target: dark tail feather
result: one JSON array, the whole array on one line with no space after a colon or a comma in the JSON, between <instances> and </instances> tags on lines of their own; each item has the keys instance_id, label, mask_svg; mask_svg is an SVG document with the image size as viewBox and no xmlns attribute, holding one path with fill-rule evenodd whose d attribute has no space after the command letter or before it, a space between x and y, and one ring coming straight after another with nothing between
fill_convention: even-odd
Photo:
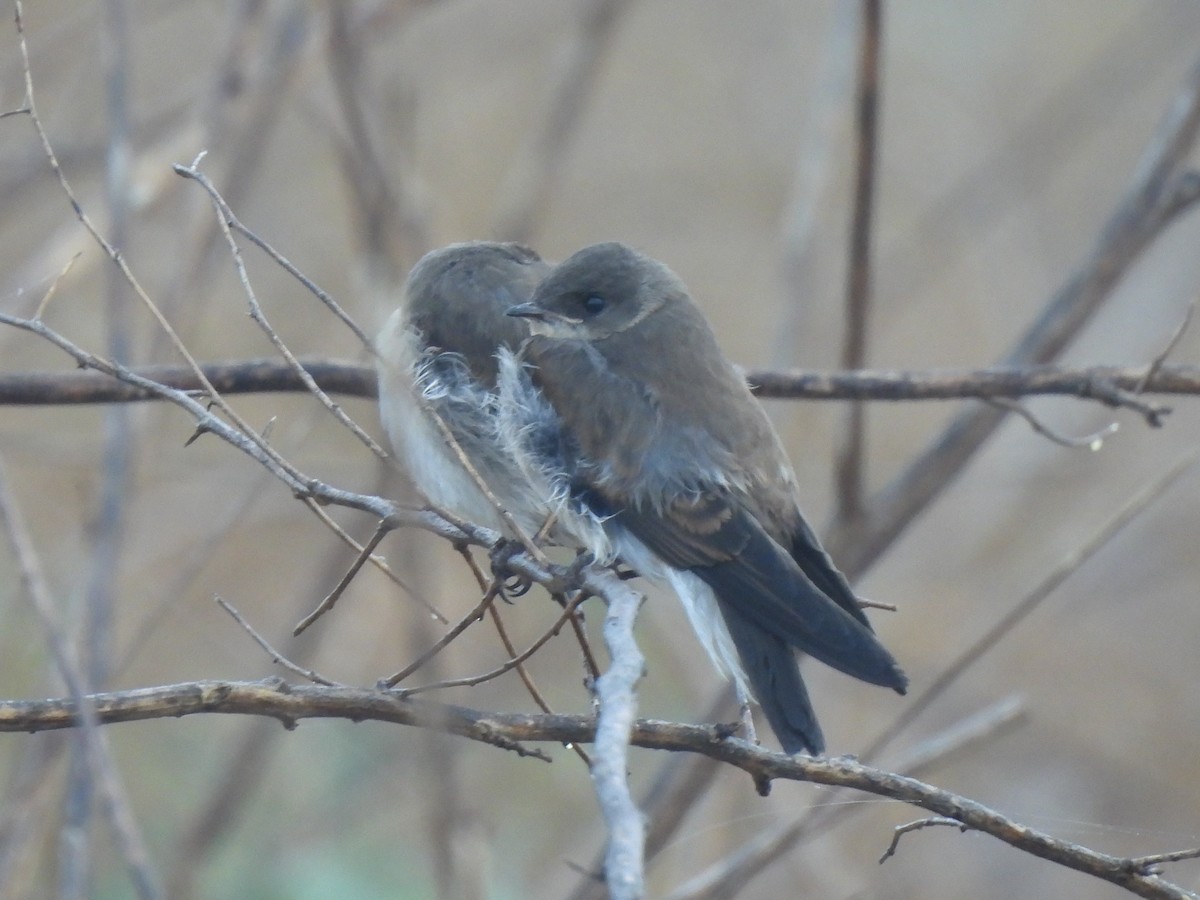
<instances>
[{"instance_id":1,"label":"dark tail feather","mask_svg":"<svg viewBox=\"0 0 1200 900\"><path fill-rule=\"evenodd\" d=\"M800 517L791 536L790 554L804 573L816 587L869 629L871 625L859 604L858 599L846 578L837 568L809 524Z\"/></svg>"},{"instance_id":2,"label":"dark tail feather","mask_svg":"<svg viewBox=\"0 0 1200 900\"><path fill-rule=\"evenodd\" d=\"M814 756L824 753L824 738L800 674L795 653L785 642L749 621L727 604L721 603L720 608L754 695L785 753L808 752Z\"/></svg>"},{"instance_id":3,"label":"dark tail feather","mask_svg":"<svg viewBox=\"0 0 1200 900\"><path fill-rule=\"evenodd\" d=\"M746 544L736 559L711 565L695 567L691 570L711 587L725 609L735 610L746 622L774 635L783 642L853 677L905 693L907 678L870 628L819 589L788 554L759 528L746 530Z\"/></svg>"}]
</instances>

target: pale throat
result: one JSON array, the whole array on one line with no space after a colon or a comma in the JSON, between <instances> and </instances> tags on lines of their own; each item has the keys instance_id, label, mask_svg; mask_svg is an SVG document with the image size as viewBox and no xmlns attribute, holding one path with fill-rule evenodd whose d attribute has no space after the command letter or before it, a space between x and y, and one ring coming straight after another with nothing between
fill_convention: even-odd
<instances>
[{"instance_id":1,"label":"pale throat","mask_svg":"<svg viewBox=\"0 0 1200 900\"><path fill-rule=\"evenodd\" d=\"M531 334L559 340L574 339L579 338L579 327L581 323L577 320L553 318L549 319L527 319Z\"/></svg>"}]
</instances>

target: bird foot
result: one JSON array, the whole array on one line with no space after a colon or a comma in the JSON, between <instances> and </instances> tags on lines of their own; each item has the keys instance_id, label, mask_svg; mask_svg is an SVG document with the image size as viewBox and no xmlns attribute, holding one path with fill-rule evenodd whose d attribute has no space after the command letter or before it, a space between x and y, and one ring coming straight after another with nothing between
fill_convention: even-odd
<instances>
[{"instance_id":1,"label":"bird foot","mask_svg":"<svg viewBox=\"0 0 1200 900\"><path fill-rule=\"evenodd\" d=\"M502 537L499 542L489 550L489 559L493 576L499 585L500 596L507 601L525 595L531 588L533 582L524 575L511 571L511 559L525 550L521 542Z\"/></svg>"}]
</instances>

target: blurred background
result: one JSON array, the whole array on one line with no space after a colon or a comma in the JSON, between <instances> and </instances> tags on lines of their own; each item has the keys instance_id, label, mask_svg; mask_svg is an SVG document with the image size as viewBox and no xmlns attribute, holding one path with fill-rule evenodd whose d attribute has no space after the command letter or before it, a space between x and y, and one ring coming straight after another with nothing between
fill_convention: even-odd
<instances>
[{"instance_id":1,"label":"blurred background","mask_svg":"<svg viewBox=\"0 0 1200 900\"><path fill-rule=\"evenodd\" d=\"M198 359L268 356L204 194L169 168L196 158L239 215L373 332L395 303L398 282L426 248L470 238L524 238L552 259L599 240L621 239L670 264L687 282L733 360L748 367L834 368L839 360L854 153L851 128L858 3L706 0L349 2L27 0L24 17L39 112L68 180ZM1189 0L1024 0L988 5L925 1L885 5L870 366L884 368L983 366L1001 357L1084 258L1132 179L1136 163L1200 51L1200 7ZM346 570L354 555L256 464L211 436L184 447L194 425L174 407L5 407L0 414L0 457L57 601L83 640L97 680L113 690L206 678L255 679L279 671L212 599L219 593L291 656L342 682L369 685L406 664L441 633L414 594L456 619L477 603L478 590L450 546L424 533L393 533L382 548L409 592L370 571L298 642L286 636ZM172 897L565 897L579 886L604 837L586 768L570 751L551 747L552 766L480 745L379 724L305 721L297 730L231 717L189 717L108 728L132 807ZM1122 856L1200 846L1199 472L1193 470L1052 595L905 732L891 758L1002 699L1022 697L1024 721L922 775L1056 836ZM1056 430L1079 436L1121 423L1099 452L1058 446L1015 417L858 581L864 595L900 607L872 618L919 691L1131 497L1200 440L1196 400L1178 397L1164 429L1151 431L1137 414L1060 398L1027 405ZM665 896L757 835L832 803L854 807L745 884L738 897L1117 898L1124 892L978 836L943 828L906 836L896 857L877 865L895 826L923 815L898 803L784 782L763 800L743 773L723 770L650 867L650 895ZM139 364L177 362L167 342L74 217L25 115L0 119L0 310L27 316L75 253L44 318L82 346ZM80 813L69 744L59 734L0 735L0 896L53 897L73 857L59 833L71 822L93 838L81 896L126 897L133 892L109 827ZM1163 349L1200 285L1200 216L1180 218L1142 255L1062 359L1069 364L1146 364ZM305 472L347 489L412 494L309 396L234 397L237 408ZM672 598L652 596L638 623L649 672L639 691L643 716L701 722L721 690ZM274 263L247 247L250 278L272 323L296 354L366 360L357 339ZM7 539L0 550L0 697L62 695ZM771 401L817 526L834 510L833 458L845 424L844 404ZM888 484L966 403L874 403L868 409L867 496ZM833 754L860 752L907 701L811 665L805 670ZM555 711L588 711L578 649L565 634L534 657L529 668ZM505 659L488 624L476 625L413 681L477 674ZM0 330L0 370L69 371L71 361L36 337ZM535 710L515 674L435 697L482 709ZM25 86L9 2L0 32L0 111L21 107ZM558 610L538 588L502 611L519 647L553 622ZM645 789L667 758L634 750L631 778ZM1200 890L1200 863L1170 865L1170 879ZM347 412L378 436L372 403L347 399ZM1200 327L1191 328L1171 358L1200 357ZM362 538L372 523L336 509L331 514ZM597 648L601 607L585 606Z\"/></svg>"}]
</instances>

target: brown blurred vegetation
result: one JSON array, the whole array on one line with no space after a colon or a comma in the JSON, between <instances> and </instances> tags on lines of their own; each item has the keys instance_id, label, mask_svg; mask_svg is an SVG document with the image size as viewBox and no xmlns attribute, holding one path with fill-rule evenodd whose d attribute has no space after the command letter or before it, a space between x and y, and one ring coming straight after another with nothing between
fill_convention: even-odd
<instances>
[{"instance_id":1,"label":"brown blurred vegetation","mask_svg":"<svg viewBox=\"0 0 1200 900\"><path fill-rule=\"evenodd\" d=\"M548 258L599 240L622 239L667 262L685 278L734 360L748 366L837 364L849 210L853 3L686 0L620 3L575 110L581 118L545 166L533 144L589 4L550 2L76 2L28 0L24 14L41 117L84 207L120 244L131 266L200 360L266 355L202 192L170 171L207 150L203 166L239 215L373 331L395 301L395 285L424 248L458 240L523 234ZM1000 356L1083 258L1200 47L1200 8L1188 0L1021 0L1001 5L922 2L886 5L870 365L900 368L982 365ZM107 733L155 861L181 897L560 897L573 890L604 837L585 768L571 752L555 749L553 766L411 729L328 721L285 732L274 723L200 717L112 727ZM1027 722L925 776L1053 834L1114 854L1133 855L1200 845L1199 473L1193 471L956 684L908 733L908 746L1003 696L1024 696ZM112 571L113 635L99 647L114 688L213 678L258 678L277 670L211 599L227 597L269 638L338 681L370 685L430 644L439 631L418 605L374 572L364 572L333 613L289 646L290 629L334 584L353 556L265 472L215 439L183 446L193 427L176 409L146 403L125 411L131 461ZM1196 401L1180 397L1164 430L1149 430L1135 414L1059 398L1028 403L1061 432L1087 434L1115 419L1124 427L1096 453L1054 445L1014 418L859 583L865 596L900 606L873 619L919 689L1089 535L1125 499L1200 440ZM1115 897L1121 891L980 837L942 828L908 836L895 859L876 865L894 825L919 817L899 804L841 795L867 808L794 851L742 891L748 897ZM46 313L49 324L100 353L115 321L135 363L176 361L148 317L118 285L56 185L26 117L0 119L0 309L27 315L71 255L82 253ZM105 453L104 408L4 408L0 452L59 603L81 629L93 570ZM1200 218L1190 213L1154 242L1063 359L1073 363L1143 364L1159 353L1200 284ZM762 800L743 774L724 771L651 869L651 896L661 896L764 829L824 803L828 790L789 782ZM409 495L309 397L238 397L237 407L304 469L337 486ZM640 688L641 714L698 722L719 688L671 598L651 597L638 626L650 669ZM297 354L362 358L354 337L274 264L247 250L253 284L278 331ZM61 694L8 550L0 551L0 696L35 697ZM62 753L28 802L29 833L6 871L0 896L52 896L67 774ZM833 511L831 461L845 413L840 405L772 402L817 523ZM893 718L904 701L810 665L806 671L833 753L855 753ZM388 536L384 551L412 588L455 618L478 600L471 577L444 541L409 530ZM883 486L939 431L956 404L880 404L869 407L868 492ZM556 711L587 710L577 648L557 639L530 666ZM495 634L478 625L436 662L441 677L485 671L504 659ZM68 370L65 357L27 334L0 331L2 370ZM45 734L0 736L0 772L12 793L22 772L61 739ZM479 709L533 709L516 676L444 696ZM126 897L129 885L107 829L94 824L96 896ZM0 111L21 106L23 78L10 13L0 34ZM558 613L537 588L503 612L521 647ZM114 134L129 148L127 190L114 202L104 191ZM197 820L232 771L224 823L197 842ZM635 750L633 782L645 787L665 760ZM125 130L108 94L116 71L129 79ZM1200 355L1200 328L1190 329L1172 356L1186 362ZM1173 881L1200 890L1200 863L1170 867ZM347 411L378 434L371 404L348 400ZM544 201L514 218L532 183L547 184ZM372 523L336 509L333 516L364 537Z\"/></svg>"}]
</instances>

